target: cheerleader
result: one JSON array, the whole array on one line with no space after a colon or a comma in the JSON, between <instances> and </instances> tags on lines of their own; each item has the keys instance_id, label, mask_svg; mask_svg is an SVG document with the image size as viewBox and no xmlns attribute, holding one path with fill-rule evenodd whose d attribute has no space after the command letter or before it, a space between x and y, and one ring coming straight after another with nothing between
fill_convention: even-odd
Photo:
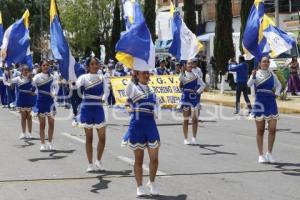
<instances>
[{"instance_id":1,"label":"cheerleader","mask_svg":"<svg viewBox=\"0 0 300 200\"><path fill-rule=\"evenodd\" d=\"M41 144L40 151L55 150L52 142L54 131L54 118L56 111L54 100L55 94L57 93L58 87L57 80L55 80L53 76L49 72L49 65L47 61L44 60L40 62L41 72L35 75L33 79L33 83L37 90L37 97L36 104L35 108L39 119L40 127L40 134ZM45 145L45 135L46 117L48 120L48 141Z\"/></svg>"},{"instance_id":2,"label":"cheerleader","mask_svg":"<svg viewBox=\"0 0 300 200\"><path fill-rule=\"evenodd\" d=\"M155 113L157 106L157 99L153 89L148 86L148 82L150 81L150 73L147 71L134 71L132 80L129 84L126 89L126 94L130 103L132 112L131 113L131 119L128 131L124 139L128 139L128 147L134 151L135 161L134 165L134 169L137 186L137 196L143 196L146 194L145 190L143 186L143 167L144 150L147 148L150 159L150 163L149 167L150 171L148 186L152 195L158 195L159 193L157 186L155 183L155 179L158 167L158 158L160 142L160 138L155 119Z\"/></svg>"},{"instance_id":3,"label":"cheerleader","mask_svg":"<svg viewBox=\"0 0 300 200\"><path fill-rule=\"evenodd\" d=\"M35 93L34 92L34 88L32 84L32 80L31 75L29 69L27 65L23 65L21 68L21 75L12 79L8 81L13 84L17 84L18 92L16 103L16 108L20 111L21 117L21 122L22 132L19 138L22 139L26 138L27 139L31 139L32 137L32 118L31 114L32 108L33 107L35 103L34 98ZM26 132L26 125L27 123L28 132Z\"/></svg>"},{"instance_id":4,"label":"cheerleader","mask_svg":"<svg viewBox=\"0 0 300 200\"><path fill-rule=\"evenodd\" d=\"M86 65L88 73L79 77L76 83L77 88L82 88L82 93L83 95L78 118L77 121L79 127L84 128L86 136L86 152L89 164L86 172L101 171L105 170L101 161L105 146L106 140L106 127L104 110L102 104L106 99L108 92L108 86L105 79L102 75L97 74L100 66L98 59L92 57L86 61ZM97 132L99 139L97 149L97 160L93 166L93 128L95 128Z\"/></svg>"},{"instance_id":5,"label":"cheerleader","mask_svg":"<svg viewBox=\"0 0 300 200\"><path fill-rule=\"evenodd\" d=\"M193 62L192 60L188 60L187 64L183 67L180 75L179 78L182 89L181 105L183 112L183 116L184 120L183 122L184 144L186 145L190 144L194 145L197 144L196 138L198 126L198 118L200 110L200 97L206 86L201 77L197 74L192 71L193 69ZM188 132L189 118L192 117L192 127L193 135L190 143L188 140Z\"/></svg>"},{"instance_id":6,"label":"cheerleader","mask_svg":"<svg viewBox=\"0 0 300 200\"><path fill-rule=\"evenodd\" d=\"M279 117L278 110L276 102L276 96L279 96L281 91L281 85L275 74L269 70L270 62L268 57L263 57L259 64L259 69L253 71L248 83L249 88L254 85L256 94L254 106L252 113L256 121L257 133L257 144L259 153L258 162L261 163L265 163L267 162L274 163L275 161L272 154L273 150L273 146L275 141L276 129L277 121ZM263 141L265 129L265 124L267 120L269 133L268 140L268 151L264 156L263 151Z\"/></svg>"}]
</instances>

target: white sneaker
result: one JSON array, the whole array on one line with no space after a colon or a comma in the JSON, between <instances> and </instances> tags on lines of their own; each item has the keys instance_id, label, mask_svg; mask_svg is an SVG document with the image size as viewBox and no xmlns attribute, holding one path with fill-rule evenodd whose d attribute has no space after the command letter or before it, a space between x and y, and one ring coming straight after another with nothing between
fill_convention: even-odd
<instances>
[{"instance_id":1,"label":"white sneaker","mask_svg":"<svg viewBox=\"0 0 300 200\"><path fill-rule=\"evenodd\" d=\"M21 133L21 136L20 134L19 139L25 139L26 137L25 133Z\"/></svg>"},{"instance_id":2,"label":"white sneaker","mask_svg":"<svg viewBox=\"0 0 300 200\"><path fill-rule=\"evenodd\" d=\"M260 155L258 159L258 162L261 163L267 163L267 160L264 155Z\"/></svg>"},{"instance_id":3,"label":"white sneaker","mask_svg":"<svg viewBox=\"0 0 300 200\"><path fill-rule=\"evenodd\" d=\"M142 197L146 195L146 194L145 190L143 186L139 186L137 189L137 195L138 197Z\"/></svg>"},{"instance_id":4,"label":"white sneaker","mask_svg":"<svg viewBox=\"0 0 300 200\"><path fill-rule=\"evenodd\" d=\"M276 162L272 154L268 152L265 154L266 161L270 163L275 163Z\"/></svg>"},{"instance_id":5,"label":"white sneaker","mask_svg":"<svg viewBox=\"0 0 300 200\"><path fill-rule=\"evenodd\" d=\"M149 181L147 185L148 186L150 190L150 194L153 195L159 195L159 191L157 185L156 186L155 182L151 182Z\"/></svg>"},{"instance_id":6,"label":"white sneaker","mask_svg":"<svg viewBox=\"0 0 300 200\"><path fill-rule=\"evenodd\" d=\"M46 151L46 145L45 144L41 144L40 151L43 151L41 152Z\"/></svg>"},{"instance_id":7,"label":"white sneaker","mask_svg":"<svg viewBox=\"0 0 300 200\"><path fill-rule=\"evenodd\" d=\"M89 164L86 170L86 172L90 173L95 171L94 165L93 164Z\"/></svg>"},{"instance_id":8,"label":"white sneaker","mask_svg":"<svg viewBox=\"0 0 300 200\"><path fill-rule=\"evenodd\" d=\"M185 145L189 145L191 143L186 139L184 139L184 143Z\"/></svg>"},{"instance_id":9,"label":"white sneaker","mask_svg":"<svg viewBox=\"0 0 300 200\"><path fill-rule=\"evenodd\" d=\"M53 144L48 142L47 145L47 150L51 151L55 150L55 149L53 145Z\"/></svg>"},{"instance_id":10,"label":"white sneaker","mask_svg":"<svg viewBox=\"0 0 300 200\"><path fill-rule=\"evenodd\" d=\"M197 143L196 138L194 137L191 138L191 143L192 145L196 145Z\"/></svg>"},{"instance_id":11,"label":"white sneaker","mask_svg":"<svg viewBox=\"0 0 300 200\"><path fill-rule=\"evenodd\" d=\"M96 160L94 168L95 168L95 171L105 171L105 169L101 161L97 160Z\"/></svg>"},{"instance_id":12,"label":"white sneaker","mask_svg":"<svg viewBox=\"0 0 300 200\"><path fill-rule=\"evenodd\" d=\"M32 134L30 133L26 133L26 139L32 139Z\"/></svg>"}]
</instances>

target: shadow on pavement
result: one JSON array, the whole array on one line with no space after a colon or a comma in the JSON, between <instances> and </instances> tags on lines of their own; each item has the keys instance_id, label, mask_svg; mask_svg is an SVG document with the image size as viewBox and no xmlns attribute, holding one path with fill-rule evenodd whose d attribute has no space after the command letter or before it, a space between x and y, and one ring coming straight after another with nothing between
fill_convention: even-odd
<instances>
[{"instance_id":1,"label":"shadow on pavement","mask_svg":"<svg viewBox=\"0 0 300 200\"><path fill-rule=\"evenodd\" d=\"M55 155L58 154L70 154L74 152L75 151L77 150L54 150L52 151L47 151L44 153L50 153L49 156L49 157L40 158L36 158L28 159L30 162L34 162L46 160L55 160L62 159L68 157L65 155L61 156Z\"/></svg>"},{"instance_id":2,"label":"shadow on pavement","mask_svg":"<svg viewBox=\"0 0 300 200\"><path fill-rule=\"evenodd\" d=\"M276 167L274 168L285 170L289 170L293 172L282 172L283 174L293 176L300 176L300 163L273 163L275 164L271 164L269 165L273 165ZM294 169L289 169L292 168Z\"/></svg>"},{"instance_id":3,"label":"shadow on pavement","mask_svg":"<svg viewBox=\"0 0 300 200\"><path fill-rule=\"evenodd\" d=\"M187 199L187 195L185 194L180 194L182 195L174 196L160 195L150 196L140 197L136 199L145 199L160 200L185 200Z\"/></svg>"},{"instance_id":4,"label":"shadow on pavement","mask_svg":"<svg viewBox=\"0 0 300 200\"><path fill-rule=\"evenodd\" d=\"M131 175L132 171L133 170L127 170L123 171L109 171L95 172L95 174L100 174L98 173L104 174L97 177L97 178L99 181L99 183L92 185L92 189L90 191L93 193L99 193L98 190L108 189L108 184L113 181L108 180L104 180L103 178L109 176L116 176L118 175L124 177Z\"/></svg>"},{"instance_id":5,"label":"shadow on pavement","mask_svg":"<svg viewBox=\"0 0 300 200\"><path fill-rule=\"evenodd\" d=\"M220 151L212 149L212 148L216 148L224 146L225 145L217 145L201 144L197 144L195 145L189 145L192 146L197 146L201 149L205 149L206 150L211 151L211 153L201 153L201 155L215 155L219 154L226 155L238 155L235 153Z\"/></svg>"},{"instance_id":6,"label":"shadow on pavement","mask_svg":"<svg viewBox=\"0 0 300 200\"><path fill-rule=\"evenodd\" d=\"M108 180L103 180L103 178L101 175L99 178L98 176L99 183L98 183L94 185L92 185L92 188L94 189L89 190L93 193L99 193L99 191L104 189L108 189L108 184L111 182L113 182Z\"/></svg>"}]
</instances>

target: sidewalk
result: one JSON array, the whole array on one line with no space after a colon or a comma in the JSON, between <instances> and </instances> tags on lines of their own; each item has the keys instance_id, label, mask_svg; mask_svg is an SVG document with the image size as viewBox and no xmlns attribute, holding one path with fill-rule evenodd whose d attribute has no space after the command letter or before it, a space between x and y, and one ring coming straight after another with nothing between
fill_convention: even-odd
<instances>
[{"instance_id":1,"label":"sidewalk","mask_svg":"<svg viewBox=\"0 0 300 200\"><path fill-rule=\"evenodd\" d=\"M235 92L233 91L225 91L224 94L220 94L220 92L216 90L217 91L204 92L202 96L202 101L204 102L227 106L231 107L235 107ZM280 113L289 114L300 114L300 96L288 96L288 100L283 101L278 99L277 98L277 102L278 108ZM243 94L241 97L241 107L246 109L246 105L244 101ZM254 96L249 95L252 105L254 101Z\"/></svg>"}]
</instances>

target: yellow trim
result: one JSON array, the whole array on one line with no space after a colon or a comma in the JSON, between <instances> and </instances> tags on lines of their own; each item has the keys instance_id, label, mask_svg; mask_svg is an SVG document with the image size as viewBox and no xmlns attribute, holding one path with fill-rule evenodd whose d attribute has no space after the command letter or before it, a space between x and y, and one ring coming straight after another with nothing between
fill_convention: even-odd
<instances>
[{"instance_id":1,"label":"yellow trim","mask_svg":"<svg viewBox=\"0 0 300 200\"><path fill-rule=\"evenodd\" d=\"M170 14L172 18L174 16L175 8L175 7L172 1L170 1Z\"/></svg>"},{"instance_id":2,"label":"yellow trim","mask_svg":"<svg viewBox=\"0 0 300 200\"><path fill-rule=\"evenodd\" d=\"M23 17L22 17L24 21L24 24L27 29L29 28L29 18L30 14L28 8L23 15Z\"/></svg>"},{"instance_id":3,"label":"yellow trim","mask_svg":"<svg viewBox=\"0 0 300 200\"><path fill-rule=\"evenodd\" d=\"M263 33L265 29L266 30L270 25L275 26L276 26L272 19L268 16L265 14L264 14L261 25L260 24L259 35L259 42L261 42L261 41L264 37Z\"/></svg>"},{"instance_id":4,"label":"yellow trim","mask_svg":"<svg viewBox=\"0 0 300 200\"><path fill-rule=\"evenodd\" d=\"M198 40L198 45L199 51L203 49L204 49L204 47L202 43Z\"/></svg>"},{"instance_id":5,"label":"yellow trim","mask_svg":"<svg viewBox=\"0 0 300 200\"><path fill-rule=\"evenodd\" d=\"M116 55L116 59L122 63L128 68L132 69L134 64L134 58L130 55L122 52L118 52Z\"/></svg>"},{"instance_id":6,"label":"yellow trim","mask_svg":"<svg viewBox=\"0 0 300 200\"><path fill-rule=\"evenodd\" d=\"M57 16L57 11L56 4L55 0L51 0L50 11L50 23L53 22L55 16Z\"/></svg>"},{"instance_id":7,"label":"yellow trim","mask_svg":"<svg viewBox=\"0 0 300 200\"><path fill-rule=\"evenodd\" d=\"M0 10L0 25L3 24L2 17L2 12Z\"/></svg>"},{"instance_id":8,"label":"yellow trim","mask_svg":"<svg viewBox=\"0 0 300 200\"><path fill-rule=\"evenodd\" d=\"M258 8L260 3L262 3L262 0L255 0L254 3L254 4L256 7L257 8Z\"/></svg>"}]
</instances>

